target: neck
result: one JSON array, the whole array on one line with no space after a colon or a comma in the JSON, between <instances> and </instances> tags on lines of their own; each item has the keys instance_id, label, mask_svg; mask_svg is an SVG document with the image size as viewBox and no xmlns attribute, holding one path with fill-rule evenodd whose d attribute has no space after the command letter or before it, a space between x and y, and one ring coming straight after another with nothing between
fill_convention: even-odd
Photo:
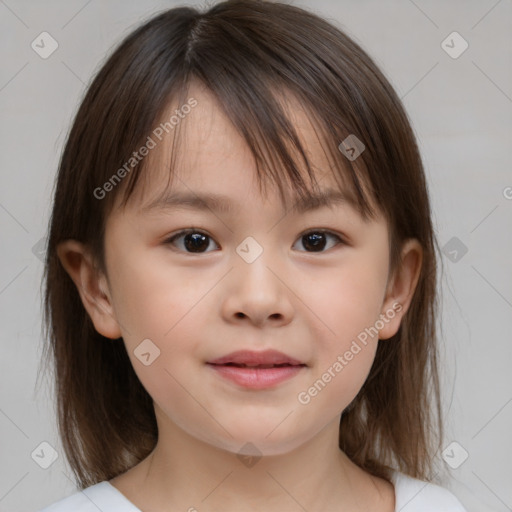
<instances>
[{"instance_id":1,"label":"neck","mask_svg":"<svg viewBox=\"0 0 512 512\"><path fill-rule=\"evenodd\" d=\"M245 456L222 449L191 436L166 418L165 425L159 424L159 440L152 453L137 466L125 474L128 478L118 477L111 482L141 510L180 510L210 512L218 510L244 512L259 510L270 512L286 510L295 510L319 511L394 510L394 493L391 484L370 475L354 464L338 447L339 418L329 424L310 440L285 454L258 456Z\"/></svg>"}]
</instances>

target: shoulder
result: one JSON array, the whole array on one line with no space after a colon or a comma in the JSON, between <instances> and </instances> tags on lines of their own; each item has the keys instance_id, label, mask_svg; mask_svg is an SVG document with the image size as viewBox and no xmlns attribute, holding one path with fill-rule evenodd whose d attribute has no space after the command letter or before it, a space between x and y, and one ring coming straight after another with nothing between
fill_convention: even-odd
<instances>
[{"instance_id":1,"label":"shoulder","mask_svg":"<svg viewBox=\"0 0 512 512\"><path fill-rule=\"evenodd\" d=\"M396 472L391 476L395 487L395 495L396 501L395 510L403 512L432 512L440 510L444 512L467 512L457 498L448 490L440 486L413 478L398 472Z\"/></svg>"},{"instance_id":2,"label":"shoulder","mask_svg":"<svg viewBox=\"0 0 512 512\"><path fill-rule=\"evenodd\" d=\"M99 509L103 512L140 512L134 505L127 501L121 493L106 481L102 481L83 490L66 497L38 511L39 512L98 512Z\"/></svg>"}]
</instances>

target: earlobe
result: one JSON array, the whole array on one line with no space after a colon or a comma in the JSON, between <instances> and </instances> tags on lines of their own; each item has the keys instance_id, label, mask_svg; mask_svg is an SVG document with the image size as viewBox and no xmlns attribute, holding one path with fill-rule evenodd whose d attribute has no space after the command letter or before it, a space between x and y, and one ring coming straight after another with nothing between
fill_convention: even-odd
<instances>
[{"instance_id":1,"label":"earlobe","mask_svg":"<svg viewBox=\"0 0 512 512\"><path fill-rule=\"evenodd\" d=\"M383 328L379 330L379 339L385 340L390 338L398 332L403 317L409 308L411 302L418 282L421 271L423 255L423 251L421 245L417 239L409 239L404 243L401 254L401 264L394 274L388 285L385 299L383 304L382 313L387 319Z\"/></svg>"},{"instance_id":2,"label":"earlobe","mask_svg":"<svg viewBox=\"0 0 512 512\"><path fill-rule=\"evenodd\" d=\"M57 248L57 254L62 265L76 286L82 302L96 329L99 333L108 338L115 339L121 337L121 332L113 310L111 298L105 276L96 269L89 251L83 243L70 239L60 243Z\"/></svg>"}]
</instances>

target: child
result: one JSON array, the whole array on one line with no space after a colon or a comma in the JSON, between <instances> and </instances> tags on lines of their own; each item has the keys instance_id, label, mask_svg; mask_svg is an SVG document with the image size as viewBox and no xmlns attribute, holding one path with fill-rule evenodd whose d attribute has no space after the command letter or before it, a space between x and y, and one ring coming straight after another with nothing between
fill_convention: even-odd
<instances>
[{"instance_id":1,"label":"child","mask_svg":"<svg viewBox=\"0 0 512 512\"><path fill-rule=\"evenodd\" d=\"M78 111L64 149L57 178L46 263L45 323L55 370L59 429L66 456L82 490L45 508L44 512L209 511L464 511L455 496L435 484L434 459L442 445L436 348L436 245L425 178L416 141L400 99L369 56L345 34L316 15L288 4L250 0L227 0L202 13L187 7L171 9L146 22L123 41L96 76Z\"/></svg>"}]
</instances>

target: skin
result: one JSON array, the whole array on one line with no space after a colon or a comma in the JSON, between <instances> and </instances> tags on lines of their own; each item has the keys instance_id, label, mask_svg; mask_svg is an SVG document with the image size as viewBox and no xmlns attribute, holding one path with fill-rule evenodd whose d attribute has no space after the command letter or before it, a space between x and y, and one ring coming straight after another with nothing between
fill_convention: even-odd
<instances>
[{"instance_id":1,"label":"skin","mask_svg":"<svg viewBox=\"0 0 512 512\"><path fill-rule=\"evenodd\" d=\"M377 345L395 334L410 303L420 271L422 252L417 240L407 240L402 249L403 264L393 276L389 272L388 226L383 216L366 223L348 203L297 214L287 211L272 186L262 198L255 180L256 168L248 147L205 89L194 86L189 94L199 101L186 121L186 145L172 190L227 194L234 205L231 213L181 209L140 212L167 184L168 145L163 142L148 155L152 177L137 192L126 210L115 209L106 222L106 276L95 271L88 248L73 239L61 243L58 249L59 258L76 285L97 331L111 339L122 337L136 374L154 401L159 433L158 443L152 453L131 470L109 481L143 512L171 510L232 511L394 511L394 486L359 469L338 447L340 415L362 387L373 362ZM308 364L298 375L272 388L257 391L245 389L220 377L205 362L241 348L256 350L275 348ZM298 403L297 394L308 389L350 347L354 338L398 302L402 308L369 343L307 404ZM330 169L308 118L296 104L290 113L312 161L322 188L335 185L334 178L321 169ZM180 230L192 227L210 236L203 252L188 253L182 237L171 244L165 240ZM321 227L346 238L342 244L329 234L323 252L315 252L302 242L302 235ZM263 247L263 253L251 264L243 260L234 249L249 235ZM146 367L133 352L147 337L160 349L160 356ZM263 456L249 468L238 456L249 441Z\"/></svg>"}]
</instances>

